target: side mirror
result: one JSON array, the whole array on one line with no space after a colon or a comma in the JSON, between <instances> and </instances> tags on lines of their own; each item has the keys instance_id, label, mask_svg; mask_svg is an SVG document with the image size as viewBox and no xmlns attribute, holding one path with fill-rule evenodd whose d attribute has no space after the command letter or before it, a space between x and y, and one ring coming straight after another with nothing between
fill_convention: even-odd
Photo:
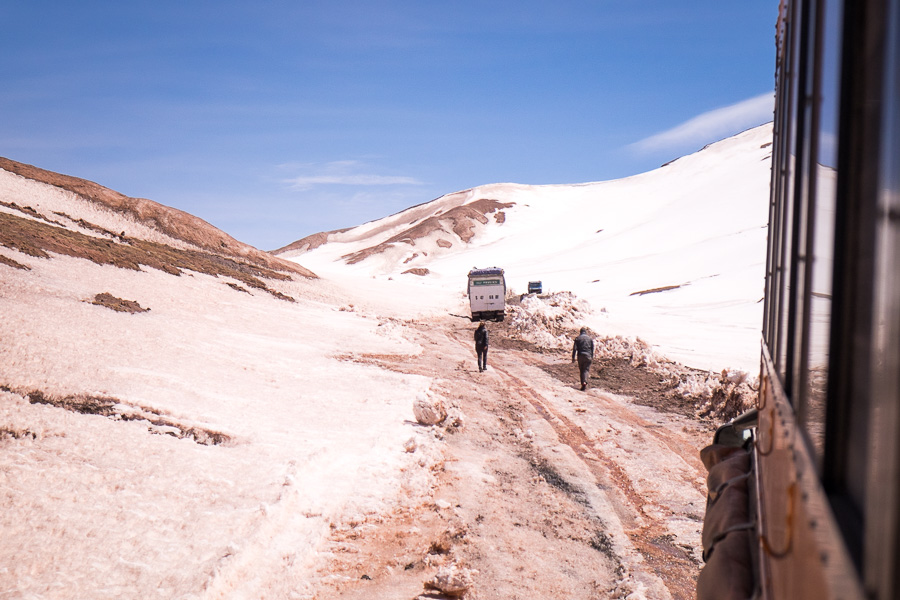
<instances>
[{"instance_id":1,"label":"side mirror","mask_svg":"<svg viewBox=\"0 0 900 600\"><path fill-rule=\"evenodd\" d=\"M746 441L752 437L752 430L758 425L758 409L754 408L735 418L731 421L719 427L716 431L713 439L713 443L733 447L742 447Z\"/></svg>"}]
</instances>

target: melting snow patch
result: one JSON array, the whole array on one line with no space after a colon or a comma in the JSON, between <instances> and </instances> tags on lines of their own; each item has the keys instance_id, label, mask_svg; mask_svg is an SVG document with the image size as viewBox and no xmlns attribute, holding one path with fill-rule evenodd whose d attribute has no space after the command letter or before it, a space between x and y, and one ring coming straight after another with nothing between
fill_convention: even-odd
<instances>
[{"instance_id":1,"label":"melting snow patch","mask_svg":"<svg viewBox=\"0 0 900 600\"><path fill-rule=\"evenodd\" d=\"M556 349L568 347L571 343L570 332L579 326L582 318L592 312L590 305L586 301L578 299L572 292L560 292L544 296L525 296L518 305L509 306L510 325L513 335L530 342L541 348Z\"/></svg>"},{"instance_id":2,"label":"melting snow patch","mask_svg":"<svg viewBox=\"0 0 900 600\"><path fill-rule=\"evenodd\" d=\"M674 389L671 393L680 398L694 401L696 405L695 417L727 421L752 408L758 388L758 379L741 370L726 369L718 373L692 369L670 360L641 338L617 335L606 337L595 336L595 360L625 359L633 368L643 368L659 376L661 381L670 384ZM567 350L571 347L573 334L579 329L584 318L592 312L589 304L570 292L561 292L543 296L525 296L520 303L509 307L511 335L547 350Z\"/></svg>"}]
</instances>

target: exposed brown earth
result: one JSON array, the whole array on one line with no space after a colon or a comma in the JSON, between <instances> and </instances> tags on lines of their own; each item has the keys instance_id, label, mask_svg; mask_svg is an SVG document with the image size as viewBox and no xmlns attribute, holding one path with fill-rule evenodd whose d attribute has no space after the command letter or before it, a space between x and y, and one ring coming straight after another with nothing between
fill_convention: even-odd
<instances>
[{"instance_id":1,"label":"exposed brown earth","mask_svg":"<svg viewBox=\"0 0 900 600\"><path fill-rule=\"evenodd\" d=\"M332 235L346 232L350 228L344 228L325 232L321 232L310 235L303 238L276 250L272 250L272 254L278 255L294 251L305 252L313 250L327 243Z\"/></svg>"},{"instance_id":2,"label":"exposed brown earth","mask_svg":"<svg viewBox=\"0 0 900 600\"><path fill-rule=\"evenodd\" d=\"M22 270L29 270L31 268L3 255L0 255L0 263L10 267Z\"/></svg>"},{"instance_id":3,"label":"exposed brown earth","mask_svg":"<svg viewBox=\"0 0 900 600\"><path fill-rule=\"evenodd\" d=\"M268 269L288 272L308 277L316 277L312 272L292 262L283 260L238 241L201 219L177 209L165 206L151 200L129 197L90 181L41 169L37 167L0 157L0 169L72 192L88 201L132 218L138 222L154 228L173 238L184 241L205 250L255 264Z\"/></svg>"},{"instance_id":4,"label":"exposed brown earth","mask_svg":"<svg viewBox=\"0 0 900 600\"><path fill-rule=\"evenodd\" d=\"M105 292L96 295L91 303L97 305L106 307L118 312L138 313L147 312L151 309L142 307L135 301L127 300L116 297L109 293Z\"/></svg>"},{"instance_id":5,"label":"exposed brown earth","mask_svg":"<svg viewBox=\"0 0 900 600\"><path fill-rule=\"evenodd\" d=\"M226 434L194 425L181 424L176 418L151 408L126 404L116 398L85 394L66 395L62 396L49 394L39 390L17 390L5 385L0 385L1 390L17 394L27 399L32 404L44 404L83 414L97 415L122 421L144 421L148 426L148 432L157 435L169 435L182 439L188 439L200 445L217 445L230 442L231 438ZM36 435L32 432L26 432L0 429L0 439L5 434L11 437L19 438Z\"/></svg>"},{"instance_id":6,"label":"exposed brown earth","mask_svg":"<svg viewBox=\"0 0 900 600\"><path fill-rule=\"evenodd\" d=\"M417 240L424 238L435 232L454 234L464 243L468 243L475 235L476 223L487 224L489 214L496 213L495 218L499 223L506 219L502 209L512 207L514 203L504 203L491 199L480 199L473 202L452 208L442 213L426 218L407 229L374 246L341 257L349 264L355 264L373 255L381 253L399 243L415 246Z\"/></svg>"},{"instance_id":7,"label":"exposed brown earth","mask_svg":"<svg viewBox=\"0 0 900 600\"><path fill-rule=\"evenodd\" d=\"M98 264L107 264L139 271L142 265L160 270L173 275L180 275L184 269L216 276L227 276L238 280L250 287L266 291L276 297L287 300L293 299L267 286L263 279L284 280L291 279L291 275L217 254L195 250L185 250L158 243L135 238L130 238L106 232L106 237L94 237L43 221L18 216L5 212L0 212L0 246L4 246L38 258L49 258L51 253L87 259ZM21 207L21 213L30 214L27 207ZM93 225L93 229L105 231Z\"/></svg>"},{"instance_id":8,"label":"exposed brown earth","mask_svg":"<svg viewBox=\"0 0 900 600\"><path fill-rule=\"evenodd\" d=\"M658 293L678 289L683 286L679 285L670 285L634 292L628 295L633 296L641 296L649 294Z\"/></svg>"}]
</instances>

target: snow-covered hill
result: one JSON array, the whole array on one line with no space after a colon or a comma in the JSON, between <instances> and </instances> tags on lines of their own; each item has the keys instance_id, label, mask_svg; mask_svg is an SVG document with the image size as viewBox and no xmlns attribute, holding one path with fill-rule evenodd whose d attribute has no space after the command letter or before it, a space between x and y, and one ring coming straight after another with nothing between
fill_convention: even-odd
<instances>
[{"instance_id":1,"label":"snow-covered hill","mask_svg":"<svg viewBox=\"0 0 900 600\"><path fill-rule=\"evenodd\" d=\"M0 174L0 508L0 595L35 598L233 598L290 597L307 589L318 548L331 529L349 516L393 509L397 503L416 502L431 476L422 453L410 455L402 445L412 438L427 450L428 434L410 425L414 398L428 391L428 378L393 373L346 359L352 353L416 354L420 348L402 337L392 322L340 309L346 303L331 286L306 270L251 248L196 218L147 200L128 198L95 184L4 160Z\"/></svg>"},{"instance_id":2,"label":"snow-covered hill","mask_svg":"<svg viewBox=\"0 0 900 600\"><path fill-rule=\"evenodd\" d=\"M354 286L374 285L368 280L392 282L379 293L387 297L419 298L422 306L453 298L457 308L471 267L503 266L509 287L523 293L529 280L541 280L545 291L571 291L589 302L595 311L588 324L600 334L638 336L657 347L664 355L694 367L718 370L734 366L754 373L758 365L770 169L771 123L714 144L653 171L621 180L573 185L530 186L511 184L487 185L455 193L358 227L311 236L274 252L281 257L296 260L327 277L341 279Z\"/></svg>"},{"instance_id":3,"label":"snow-covered hill","mask_svg":"<svg viewBox=\"0 0 900 600\"><path fill-rule=\"evenodd\" d=\"M474 371L469 322L447 313L464 314L466 273L472 266L503 266L511 287L523 292L528 280L541 279L547 291L571 290L594 305L585 322L600 334L639 335L693 366L755 368L765 237L770 128L762 126L646 174L619 181L563 186L490 185L456 193L359 227L310 237L272 256L241 243L197 218L147 200L130 198L87 181L0 159L0 528L0 595L34 598L323 598L328 585L377 585L407 599L441 568L473 563L485 570L479 588L503 597L585 597L588 589L616 589L615 597L664 597L670 557L698 545L703 467L691 453L707 439L706 424L636 404L597 388L586 394L566 385L569 362L512 341L493 350L491 371ZM454 435L415 423L413 404L431 402L463 405L472 417ZM679 588L687 593L697 560L685 556ZM451 552L440 539L447 533L467 549ZM545 561L537 573L523 574L537 555ZM362 560L367 542L379 560ZM660 380L647 370L647 391ZM358 597L390 597L363 589Z\"/></svg>"}]
</instances>

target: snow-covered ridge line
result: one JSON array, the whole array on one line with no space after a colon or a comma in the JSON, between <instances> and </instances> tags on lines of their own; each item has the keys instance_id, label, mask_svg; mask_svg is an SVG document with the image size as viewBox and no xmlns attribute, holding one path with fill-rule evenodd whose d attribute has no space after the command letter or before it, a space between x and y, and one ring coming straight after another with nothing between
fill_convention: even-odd
<instances>
[{"instance_id":1,"label":"snow-covered ridge line","mask_svg":"<svg viewBox=\"0 0 900 600\"><path fill-rule=\"evenodd\" d=\"M771 153L771 124L766 124L713 144L655 170L615 181L535 186L497 183L451 194L376 221L322 237L304 253L287 251L283 257L300 261L322 276L359 281L366 279L409 283L414 291L429 288L455 299L465 287L464 276L472 267L503 266L510 288L524 292L528 281L542 280L547 291L571 291L598 309L590 323L595 330L614 335L639 335L674 359L693 367L718 371L729 367L751 372L757 370ZM454 208L476 202L486 198L505 206L502 219L472 219L472 235L459 236L447 225L426 235L405 237L403 233ZM397 290L395 297L418 293ZM662 293L631 295L651 289Z\"/></svg>"},{"instance_id":2,"label":"snow-covered ridge line","mask_svg":"<svg viewBox=\"0 0 900 600\"><path fill-rule=\"evenodd\" d=\"M291 272L308 277L314 277L313 273L294 263L289 263L236 240L203 220L180 210L143 198L132 198L90 181L49 171L33 166L0 157L0 171L71 193L70 201L80 199L99 208L101 212L114 213L117 217L107 216L101 217L101 221L117 221L130 229L140 224L131 235L156 237L160 234L206 251L226 255L269 268ZM46 192L38 191L36 196L43 196Z\"/></svg>"},{"instance_id":3,"label":"snow-covered ridge line","mask_svg":"<svg viewBox=\"0 0 900 600\"><path fill-rule=\"evenodd\" d=\"M0 532L15 543L0 547L0 589L26 597L142 598L151 595L200 598L319 597L338 578L373 585L390 577L422 577L416 584L440 580L428 532L414 529L431 517L468 525L473 547L485 561L519 561L517 540L507 547L512 529L528 532L543 550L547 534L558 537L556 575L572 556L599 561L587 576L595 581L613 558L630 571L602 575L622 596L661 597L664 584L641 559L624 532L635 516L616 516L589 463L622 465L623 483L645 492L635 514L659 514L657 534L688 544L700 533L695 511L701 504L690 461L693 433L668 450L664 448L697 423L641 407L638 421L629 402L598 389L583 395L536 367L539 358L523 349L492 355L496 369L476 374L463 292L466 272L473 266L503 265L511 287L523 290L527 280L542 279L548 291L571 290L567 298L579 308L566 326L588 325L603 342L599 357L612 363L627 357L652 377L671 347L696 352L698 340L740 345L740 336L720 326L746 323L736 313L756 291L738 286L756 266L746 253L758 247L754 212L765 131L749 135L657 172L620 181L570 186L485 186L437 205L415 207L416 223L397 218L365 229L369 234L344 243L329 242L302 256L322 267L321 279L272 279L271 289L296 299L289 304L230 275L191 269L126 268L60 251L29 252L25 243L0 243ZM0 170L0 219L15 224L0 233L65 231L69 244L111 254L124 248L191 253L198 248L165 232L153 222L113 210L65 189ZM359 549L379 531L400 549L378 573L358 570ZM596 504L574 529L579 506L521 459L526 447L546 474L596 495ZM422 399L443 402L456 433L451 436L413 421ZM531 400L579 424L584 436L561 448L555 419L545 421ZM737 371L716 372L684 392L698 394L739 384ZM343 256L397 237L392 246L349 266ZM477 209L470 230L439 217ZM421 237L403 234L430 219L440 227ZM630 292L661 288L674 282L692 284L638 297ZM602 461L579 462L580 448L591 448ZM729 278L734 297L724 295L718 283ZM444 567L467 566L448 552ZM512 508L532 511L527 520L507 512ZM525 580L517 563L506 572ZM393 517L401 529L380 529ZM468 444L454 456L451 441ZM541 502L513 506L525 497ZM484 576L473 584L491 589Z\"/></svg>"}]
</instances>

